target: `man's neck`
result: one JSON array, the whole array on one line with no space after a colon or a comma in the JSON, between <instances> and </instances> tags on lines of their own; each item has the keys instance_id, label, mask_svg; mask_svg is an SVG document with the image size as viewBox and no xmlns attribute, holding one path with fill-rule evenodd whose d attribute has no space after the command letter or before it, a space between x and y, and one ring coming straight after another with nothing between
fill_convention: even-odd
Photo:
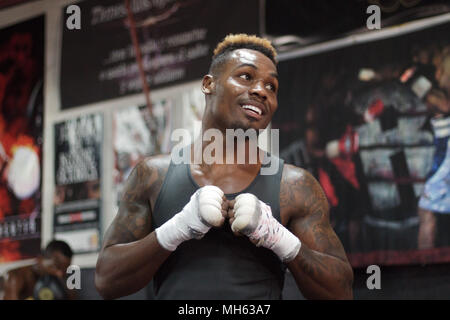
<instances>
[{"instance_id":1,"label":"man's neck","mask_svg":"<svg viewBox=\"0 0 450 320\"><path fill-rule=\"evenodd\" d=\"M236 166L244 168L247 167L260 167L265 155L262 149L259 148L257 139L239 139L235 138L227 139L225 133L221 139L216 140L216 138L209 139L204 137L202 133L194 142L191 146L191 163L198 164L202 166Z\"/></svg>"}]
</instances>

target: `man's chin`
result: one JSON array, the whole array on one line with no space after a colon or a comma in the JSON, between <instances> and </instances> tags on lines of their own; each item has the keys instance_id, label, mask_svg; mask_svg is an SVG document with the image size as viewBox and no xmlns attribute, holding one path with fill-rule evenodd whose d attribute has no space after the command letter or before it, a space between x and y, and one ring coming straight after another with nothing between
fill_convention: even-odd
<instances>
[{"instance_id":1,"label":"man's chin","mask_svg":"<svg viewBox=\"0 0 450 320\"><path fill-rule=\"evenodd\" d=\"M249 121L247 122L235 122L230 125L229 128L234 130L241 129L245 131L249 129L253 129L257 131L265 129L265 126L263 129L261 126L257 121Z\"/></svg>"}]
</instances>

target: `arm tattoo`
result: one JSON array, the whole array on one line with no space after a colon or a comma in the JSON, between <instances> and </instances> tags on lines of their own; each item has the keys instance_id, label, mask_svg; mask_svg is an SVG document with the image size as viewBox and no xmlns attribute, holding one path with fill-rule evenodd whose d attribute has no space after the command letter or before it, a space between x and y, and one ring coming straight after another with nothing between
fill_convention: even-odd
<instances>
[{"instance_id":1,"label":"arm tattoo","mask_svg":"<svg viewBox=\"0 0 450 320\"><path fill-rule=\"evenodd\" d=\"M289 229L297 235L301 241L307 243L311 249L336 256L341 258L345 258L345 253L339 240L333 230L329 222L328 203L323 191L317 181L306 171L292 166L286 165L283 175L280 191L280 208L283 214L288 220Z\"/></svg>"},{"instance_id":2,"label":"arm tattoo","mask_svg":"<svg viewBox=\"0 0 450 320\"><path fill-rule=\"evenodd\" d=\"M123 194L120 203L118 213L105 236L104 246L110 246L116 244L133 242L142 238L149 234L151 230L151 222L152 202L154 202L160 190L168 169L168 163L164 158L160 160L154 160L148 159L141 162L134 168L125 184Z\"/></svg>"},{"instance_id":3,"label":"arm tattoo","mask_svg":"<svg viewBox=\"0 0 450 320\"><path fill-rule=\"evenodd\" d=\"M297 260L302 271L315 279L326 279L331 276L342 288L351 288L352 278L348 276L351 269L348 263L344 249L339 239L332 228L329 221L328 204L327 200L318 182L307 172L301 169L286 165L283 175L280 193L280 208L290 230L308 247L302 251L302 258Z\"/></svg>"},{"instance_id":4,"label":"arm tattoo","mask_svg":"<svg viewBox=\"0 0 450 320\"><path fill-rule=\"evenodd\" d=\"M342 262L334 263L327 263L331 260L325 258L324 260L321 256L324 255L310 250L306 250L303 252L304 258L300 260L299 265L300 267L306 274L315 279L326 279L331 275L334 281L336 281L339 287L344 288L352 288L353 277L344 276L349 274L349 270L348 265Z\"/></svg>"}]
</instances>

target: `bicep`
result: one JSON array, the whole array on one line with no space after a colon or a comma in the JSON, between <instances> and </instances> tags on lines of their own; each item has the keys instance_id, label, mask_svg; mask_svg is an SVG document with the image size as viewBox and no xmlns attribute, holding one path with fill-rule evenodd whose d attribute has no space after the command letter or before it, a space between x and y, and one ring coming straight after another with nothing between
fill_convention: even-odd
<instances>
[{"instance_id":1,"label":"bicep","mask_svg":"<svg viewBox=\"0 0 450 320\"><path fill-rule=\"evenodd\" d=\"M120 201L118 212L105 235L103 247L107 247L116 244L129 243L141 239L150 233L151 227L151 208L149 198L149 186L151 179L151 169L147 167L144 163L139 163L133 170L126 182L124 187L123 194Z\"/></svg>"},{"instance_id":2,"label":"bicep","mask_svg":"<svg viewBox=\"0 0 450 320\"><path fill-rule=\"evenodd\" d=\"M149 204L134 202L129 202L125 203L121 202L118 212L116 216L105 235L104 244L104 248L116 244L129 243L141 239L150 233L151 227L150 215L151 215Z\"/></svg>"},{"instance_id":3,"label":"bicep","mask_svg":"<svg viewBox=\"0 0 450 320\"><path fill-rule=\"evenodd\" d=\"M334 256L339 258L346 259L346 255L343 247L339 239L324 214L321 218L319 212L316 216L312 215L304 218L293 219L290 229L301 241L311 249L320 252Z\"/></svg>"},{"instance_id":4,"label":"bicep","mask_svg":"<svg viewBox=\"0 0 450 320\"><path fill-rule=\"evenodd\" d=\"M289 229L307 246L313 250L334 256L339 258L346 259L346 255L341 242L334 231L330 223L329 216L329 208L327 199L321 187L315 178L306 171L303 176L296 183L297 187L293 189L297 196L293 198L296 199L295 212L292 213L289 225Z\"/></svg>"}]
</instances>

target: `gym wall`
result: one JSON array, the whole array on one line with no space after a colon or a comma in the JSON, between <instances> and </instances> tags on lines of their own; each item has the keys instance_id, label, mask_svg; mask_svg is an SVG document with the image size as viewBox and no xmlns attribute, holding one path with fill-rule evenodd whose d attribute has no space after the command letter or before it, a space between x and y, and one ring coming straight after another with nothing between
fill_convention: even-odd
<instances>
[{"instance_id":1,"label":"gym wall","mask_svg":"<svg viewBox=\"0 0 450 320\"><path fill-rule=\"evenodd\" d=\"M44 247L54 236L55 232L55 194L58 186L55 174L55 160L59 152L56 147L57 129L59 125L92 115L101 115L101 149L98 169L100 173L100 194L95 209L98 214L97 226L80 230L98 230L99 241L115 215L119 189L113 173L117 172L118 148L115 140L118 124L115 120L118 113L123 112L131 114L141 111L145 113L146 98L139 90L118 97L110 88L111 94L107 100L83 100L83 93L74 89L75 94L81 98L73 105L62 97L61 79L62 65L62 39L67 16L63 9L68 5L82 2L69 0L37 0L0 10L0 30L44 15L44 78L43 97L44 101L42 143L41 222L40 246ZM450 296L449 265L445 264L422 266L417 264L410 266L396 266L382 267L382 290L368 290L366 283L368 275L365 268L355 268L355 282L354 289L355 299L409 299L419 298L438 299ZM194 112L185 107L195 102L200 113L202 109L199 101L201 77L196 76L185 81L181 81L173 85L154 89L151 85L151 98L155 105L164 101L169 101L171 106L170 119L164 119L171 129L184 128L194 131L198 129L199 121ZM80 299L100 299L93 284L93 278L99 242L92 248L80 248L79 253L74 256L73 263L82 267L82 288L79 293ZM296 287L291 276L287 276L284 294L285 299L303 299ZM27 259L0 264L0 274L10 269L31 261ZM152 299L151 291L146 288L127 298L140 299ZM343 41L352 42L356 41L357 37L349 36ZM424 19L421 23L425 26L435 20ZM326 47L334 45L332 41L318 46ZM439 17L449 22L449 14ZM74 74L79 66L72 66ZM63 228L59 230L62 235L67 230ZM285 54L285 59L290 60L289 54ZM66 87L71 85L69 76ZM96 237L90 234L86 237Z\"/></svg>"}]
</instances>

